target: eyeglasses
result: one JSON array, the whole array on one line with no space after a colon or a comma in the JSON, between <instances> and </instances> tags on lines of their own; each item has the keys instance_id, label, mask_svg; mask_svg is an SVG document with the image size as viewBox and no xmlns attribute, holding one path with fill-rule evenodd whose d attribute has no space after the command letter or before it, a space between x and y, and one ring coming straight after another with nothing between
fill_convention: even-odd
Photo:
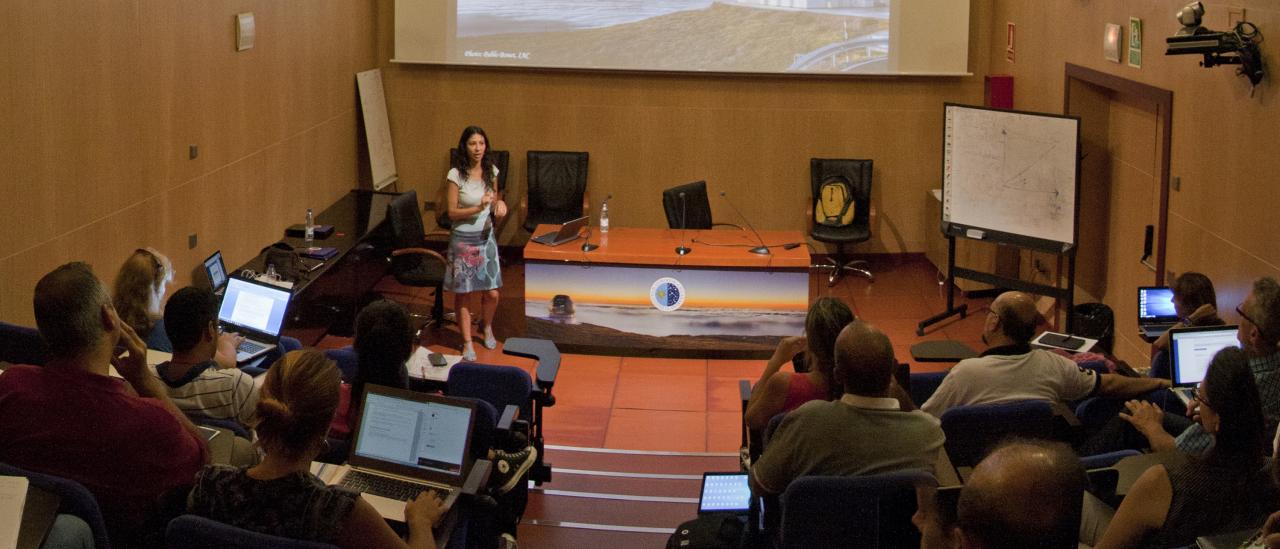
<instances>
[{"instance_id":1,"label":"eyeglasses","mask_svg":"<svg viewBox=\"0 0 1280 549\"><path fill-rule=\"evenodd\" d=\"M1200 404L1212 407L1207 398L1204 390L1203 383L1197 386L1195 393L1195 398Z\"/></svg>"},{"instance_id":2,"label":"eyeglasses","mask_svg":"<svg viewBox=\"0 0 1280 549\"><path fill-rule=\"evenodd\" d=\"M1235 312L1242 318L1247 321L1255 327L1263 337L1269 340L1271 339L1265 331L1264 333L1262 326L1260 325L1244 312L1242 305L1237 305Z\"/></svg>"}]
</instances>

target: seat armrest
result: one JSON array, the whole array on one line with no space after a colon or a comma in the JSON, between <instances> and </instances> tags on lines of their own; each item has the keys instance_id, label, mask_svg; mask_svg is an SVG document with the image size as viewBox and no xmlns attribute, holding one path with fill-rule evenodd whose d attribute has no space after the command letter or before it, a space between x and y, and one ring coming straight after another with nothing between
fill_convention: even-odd
<instances>
[{"instance_id":1,"label":"seat armrest","mask_svg":"<svg viewBox=\"0 0 1280 549\"><path fill-rule=\"evenodd\" d=\"M560 352L553 342L543 339L519 337L521 338L509 338L503 342L503 354L533 359L537 362L535 374L535 380L538 387L548 394L553 386L557 376L561 358Z\"/></svg>"},{"instance_id":2,"label":"seat armrest","mask_svg":"<svg viewBox=\"0 0 1280 549\"><path fill-rule=\"evenodd\" d=\"M739 230L745 230L744 228L738 225L731 223L718 222L714 222L712 225L713 228L719 226L731 227L735 228Z\"/></svg>"},{"instance_id":3,"label":"seat armrest","mask_svg":"<svg viewBox=\"0 0 1280 549\"><path fill-rule=\"evenodd\" d=\"M487 485L492 469L492 462L488 460L476 460L468 474L461 489L461 494L472 495L477 495Z\"/></svg>"},{"instance_id":4,"label":"seat armrest","mask_svg":"<svg viewBox=\"0 0 1280 549\"><path fill-rule=\"evenodd\" d=\"M428 231L424 234L424 238L440 236L447 237L451 235L450 231L445 230L441 229L437 229Z\"/></svg>"},{"instance_id":5,"label":"seat armrest","mask_svg":"<svg viewBox=\"0 0 1280 549\"><path fill-rule=\"evenodd\" d=\"M402 248L400 249L392 250L391 257L396 257L415 254L431 256L447 266L448 260L441 254L435 251L424 248Z\"/></svg>"},{"instance_id":6,"label":"seat armrest","mask_svg":"<svg viewBox=\"0 0 1280 549\"><path fill-rule=\"evenodd\" d=\"M1070 408L1061 402L1055 401L1051 403L1051 408L1055 416L1059 417L1065 421L1068 427L1075 429L1082 428L1082 423Z\"/></svg>"},{"instance_id":7,"label":"seat armrest","mask_svg":"<svg viewBox=\"0 0 1280 549\"><path fill-rule=\"evenodd\" d=\"M515 405L506 405L496 426L496 429L510 431L513 423L519 414L519 408Z\"/></svg>"},{"instance_id":8,"label":"seat armrest","mask_svg":"<svg viewBox=\"0 0 1280 549\"><path fill-rule=\"evenodd\" d=\"M750 399L752 386L750 380L743 379L739 381L739 392L743 410L745 412L747 404Z\"/></svg>"}]
</instances>

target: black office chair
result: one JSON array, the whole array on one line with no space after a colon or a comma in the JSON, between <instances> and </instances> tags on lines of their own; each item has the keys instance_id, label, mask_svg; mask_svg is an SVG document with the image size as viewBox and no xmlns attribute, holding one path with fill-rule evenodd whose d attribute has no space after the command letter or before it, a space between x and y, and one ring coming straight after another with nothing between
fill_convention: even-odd
<instances>
[{"instance_id":1,"label":"black office chair","mask_svg":"<svg viewBox=\"0 0 1280 549\"><path fill-rule=\"evenodd\" d=\"M562 224L585 215L590 206L587 185L588 152L579 152L528 151L527 156L527 192L520 205L520 217L524 230L531 232L540 224Z\"/></svg>"},{"instance_id":2,"label":"black office chair","mask_svg":"<svg viewBox=\"0 0 1280 549\"><path fill-rule=\"evenodd\" d=\"M870 239L872 220L874 213L871 203L872 160L828 159L812 158L811 163L811 183L812 199L806 216L810 234L817 241L837 244L837 252L834 258L828 258L826 263L811 265L814 269L830 269L829 286L834 286L846 271L854 272L874 281L874 276L865 266L869 264L864 260L850 260L845 256L844 245L864 242ZM828 180L843 178L851 190L854 212L852 222L846 225L828 225L815 222L814 211L821 198L821 190Z\"/></svg>"},{"instance_id":3,"label":"black office chair","mask_svg":"<svg viewBox=\"0 0 1280 549\"><path fill-rule=\"evenodd\" d=\"M743 229L735 224L713 222L705 181L697 181L664 190L662 198L664 209L670 229L687 229L700 230L711 229L715 226L728 226ZM681 193L685 195L682 200Z\"/></svg>"},{"instance_id":4,"label":"black office chair","mask_svg":"<svg viewBox=\"0 0 1280 549\"><path fill-rule=\"evenodd\" d=\"M411 190L400 194L387 206L387 217L392 229L391 271L396 280L403 285L417 287L435 287L435 297L430 317L417 314L411 316L427 319L422 328L443 317L444 306L443 297L443 283L448 261L442 254L424 247L426 236L447 235L444 231L425 232L415 190Z\"/></svg>"},{"instance_id":5,"label":"black office chair","mask_svg":"<svg viewBox=\"0 0 1280 549\"><path fill-rule=\"evenodd\" d=\"M509 157L509 151L492 150L487 153L493 157L494 164L498 170L498 175L496 183L497 189L497 195L500 200L505 199L506 183L508 175ZM447 185L453 184L447 181L441 184L437 198L435 215L437 226L442 229L447 230L451 229L452 221L448 215L447 192ZM458 148L451 148L449 152L450 158L450 166L454 165L453 160L458 154Z\"/></svg>"}]
</instances>

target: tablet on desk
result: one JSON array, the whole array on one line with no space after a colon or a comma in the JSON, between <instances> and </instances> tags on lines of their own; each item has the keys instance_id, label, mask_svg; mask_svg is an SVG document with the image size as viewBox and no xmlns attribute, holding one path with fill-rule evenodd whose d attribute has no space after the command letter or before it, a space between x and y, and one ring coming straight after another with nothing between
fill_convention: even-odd
<instances>
[{"instance_id":1,"label":"tablet on desk","mask_svg":"<svg viewBox=\"0 0 1280 549\"><path fill-rule=\"evenodd\" d=\"M749 511L751 499L751 492L748 482L748 473L737 472L727 473L705 472L699 501L699 514L712 513L722 513L745 514Z\"/></svg>"}]
</instances>

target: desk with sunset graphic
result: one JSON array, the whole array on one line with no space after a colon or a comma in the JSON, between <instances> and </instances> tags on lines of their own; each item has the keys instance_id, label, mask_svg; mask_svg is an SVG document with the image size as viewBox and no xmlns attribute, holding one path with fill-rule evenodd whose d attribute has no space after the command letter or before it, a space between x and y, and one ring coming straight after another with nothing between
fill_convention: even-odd
<instances>
[{"instance_id":1,"label":"desk with sunset graphic","mask_svg":"<svg viewBox=\"0 0 1280 549\"><path fill-rule=\"evenodd\" d=\"M591 235L591 242L601 247L588 253L581 250L581 241L550 247L531 242L524 249L526 336L549 339L565 352L638 356L748 358L769 358L780 337L802 334L810 295L809 254L806 245L786 251L782 244L806 242L800 231L765 231L760 236L773 252L769 255L756 255L747 251L760 243L751 232L730 230L687 231L684 242L693 251L681 257L673 251L681 242L681 230L618 227L603 236ZM533 234L554 230L556 226L539 226Z\"/></svg>"}]
</instances>

